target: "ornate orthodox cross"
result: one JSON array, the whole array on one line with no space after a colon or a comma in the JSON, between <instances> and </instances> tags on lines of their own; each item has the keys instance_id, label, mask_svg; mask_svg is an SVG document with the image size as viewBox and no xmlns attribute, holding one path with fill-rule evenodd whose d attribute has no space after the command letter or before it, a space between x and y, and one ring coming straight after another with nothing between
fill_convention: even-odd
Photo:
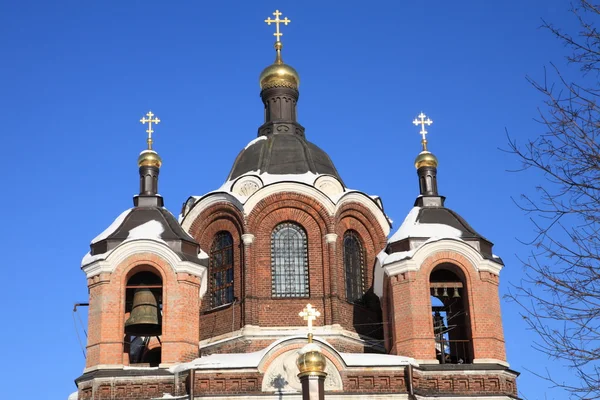
<instances>
[{"instance_id":1,"label":"ornate orthodox cross","mask_svg":"<svg viewBox=\"0 0 600 400\"><path fill-rule=\"evenodd\" d=\"M148 133L148 137L147 141L149 150L152 150L152 145L153 141L152 138L152 134L154 131L152 129L152 123L157 124L161 121L157 118L153 118L155 115L150 111L145 115L149 118L144 117L139 121L143 124L148 124L148 129L145 131Z\"/></svg>"},{"instance_id":2,"label":"ornate orthodox cross","mask_svg":"<svg viewBox=\"0 0 600 400\"><path fill-rule=\"evenodd\" d=\"M428 132L425 128L425 125L430 125L434 122L429 118L422 112L417 116L419 117L414 119L413 124L417 126L421 125L421 131L419 132L422 136L422 138L423 150L426 150L426 145L427 143L426 136Z\"/></svg>"},{"instance_id":3,"label":"ornate orthodox cross","mask_svg":"<svg viewBox=\"0 0 600 400\"><path fill-rule=\"evenodd\" d=\"M311 304L307 304L307 305L298 315L303 318L307 322L308 326L309 335L311 335L312 327L312 323L314 320L322 314L314 308Z\"/></svg>"},{"instance_id":4,"label":"ornate orthodox cross","mask_svg":"<svg viewBox=\"0 0 600 400\"><path fill-rule=\"evenodd\" d=\"M277 10L272 14L275 15L275 19L271 19L271 17L270 17L264 21L270 26L272 22L276 24L276 31L273 36L276 36L276 40L280 42L280 38L283 34L280 31L280 23L284 23L284 25L288 26L286 25L292 21L286 17L283 19L278 18L283 14L278 10Z\"/></svg>"}]
</instances>

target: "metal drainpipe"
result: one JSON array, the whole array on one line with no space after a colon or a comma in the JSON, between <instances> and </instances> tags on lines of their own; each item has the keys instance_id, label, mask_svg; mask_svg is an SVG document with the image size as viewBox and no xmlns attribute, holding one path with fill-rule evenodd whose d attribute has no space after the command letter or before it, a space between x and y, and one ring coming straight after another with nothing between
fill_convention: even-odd
<instances>
[{"instance_id":1,"label":"metal drainpipe","mask_svg":"<svg viewBox=\"0 0 600 400\"><path fill-rule=\"evenodd\" d=\"M410 365L409 363L407 372L408 388L409 396L413 396L410 398L414 398L413 378L413 367L411 363Z\"/></svg>"},{"instance_id":2,"label":"metal drainpipe","mask_svg":"<svg viewBox=\"0 0 600 400\"><path fill-rule=\"evenodd\" d=\"M235 328L235 305L238 299L236 298L238 297L234 297L232 305L232 325L231 332L233 332Z\"/></svg>"},{"instance_id":3,"label":"metal drainpipe","mask_svg":"<svg viewBox=\"0 0 600 400\"><path fill-rule=\"evenodd\" d=\"M190 381L189 398L190 400L194 400L194 396L195 376L195 370L192 368L191 367L189 377Z\"/></svg>"}]
</instances>

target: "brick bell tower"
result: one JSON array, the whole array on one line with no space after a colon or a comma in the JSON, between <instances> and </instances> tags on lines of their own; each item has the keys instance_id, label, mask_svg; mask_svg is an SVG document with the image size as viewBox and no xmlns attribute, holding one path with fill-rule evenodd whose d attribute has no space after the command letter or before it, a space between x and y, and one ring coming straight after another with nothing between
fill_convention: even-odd
<instances>
[{"instance_id":1,"label":"brick bell tower","mask_svg":"<svg viewBox=\"0 0 600 400\"><path fill-rule=\"evenodd\" d=\"M492 243L476 232L460 215L444 206L445 198L438 194L437 181L438 160L427 148L425 127L433 122L422 113L413 123L421 126L422 142L422 151L415 160L420 192L412 209L401 226L389 239L385 252L378 257L378 267L381 277L384 318L388 323L385 332L386 348L388 352L413 357L422 364L482 364L507 366L498 289L499 273L503 266L502 260L492 253Z\"/></svg>"},{"instance_id":2,"label":"brick bell tower","mask_svg":"<svg viewBox=\"0 0 600 400\"><path fill-rule=\"evenodd\" d=\"M83 375L76 380L80 399L113 398L125 398L130 386L121 385L118 392L114 385L98 389L98 379L109 377L116 382L127 377L126 368L135 366L146 367L166 366L197 358L199 336L198 315L200 308L201 282L206 269L204 260L199 257L199 244L183 230L173 215L163 207L163 199L158 193L158 178L162 161L159 155L152 148L152 125L161 121L150 112L140 121L148 125L148 149L142 151L138 159L141 192L133 198L134 207L125 211L102 233L91 242L90 251L82 261L82 269L87 277L89 292L88 336L86 366ZM171 380L163 391L173 391Z\"/></svg>"}]
</instances>

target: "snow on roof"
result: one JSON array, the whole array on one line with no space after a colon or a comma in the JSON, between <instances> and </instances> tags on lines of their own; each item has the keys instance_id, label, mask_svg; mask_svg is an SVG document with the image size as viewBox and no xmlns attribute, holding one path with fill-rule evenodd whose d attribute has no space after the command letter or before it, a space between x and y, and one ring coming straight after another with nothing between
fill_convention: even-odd
<instances>
[{"instance_id":1,"label":"snow on roof","mask_svg":"<svg viewBox=\"0 0 600 400\"><path fill-rule=\"evenodd\" d=\"M132 208L123 212L114 220L112 224L101 233L97 236L91 241L91 245L92 245L105 239L109 236L122 224L124 220L129 214L132 210Z\"/></svg>"},{"instance_id":2,"label":"snow on roof","mask_svg":"<svg viewBox=\"0 0 600 400\"><path fill-rule=\"evenodd\" d=\"M398 366L411 364L416 366L417 364L415 360L409 357L385 354L369 353L340 353L340 354L347 366Z\"/></svg>"},{"instance_id":3,"label":"snow on roof","mask_svg":"<svg viewBox=\"0 0 600 400\"><path fill-rule=\"evenodd\" d=\"M175 365L169 368L169 372L176 373L191 369L247 368L257 368L267 353L277 345L288 340L300 338L305 339L305 336L292 336L280 339L263 349L259 351L248 353L233 353L213 354L201 357L187 363L183 363ZM338 353L347 366L402 366L410 364L418 366L418 363L412 358L401 356L383 354L361 353ZM321 346L317 343L311 343L304 346L303 351L311 351L317 349L319 350L328 344L325 340L320 339L323 345Z\"/></svg>"},{"instance_id":4,"label":"snow on roof","mask_svg":"<svg viewBox=\"0 0 600 400\"><path fill-rule=\"evenodd\" d=\"M164 231L164 227L159 221L151 220L130 230L126 241L132 240L143 239L155 239L162 240L161 235Z\"/></svg>"},{"instance_id":5,"label":"snow on roof","mask_svg":"<svg viewBox=\"0 0 600 400\"><path fill-rule=\"evenodd\" d=\"M264 186L280 182L295 182L304 183L312 186L317 178L322 175L309 172L298 174L276 174L262 173L259 171L251 171L234 179L226 181L216 192L221 191L232 193L234 196L245 199L245 196L241 196L231 192L232 184L246 176L258 176L262 181Z\"/></svg>"},{"instance_id":6,"label":"snow on roof","mask_svg":"<svg viewBox=\"0 0 600 400\"><path fill-rule=\"evenodd\" d=\"M252 145L258 142L259 141L268 139L267 138L267 136L263 135L261 136L260 136L251 141L245 146L244 150L245 150Z\"/></svg>"},{"instance_id":7,"label":"snow on roof","mask_svg":"<svg viewBox=\"0 0 600 400\"><path fill-rule=\"evenodd\" d=\"M448 225L433 223L422 224L417 220L421 207L413 207L398 230L392 235L388 241L388 243L396 242L409 237L430 238L461 238L461 231Z\"/></svg>"},{"instance_id":8,"label":"snow on roof","mask_svg":"<svg viewBox=\"0 0 600 400\"><path fill-rule=\"evenodd\" d=\"M248 353L233 353L213 354L201 357L186 363L177 364L169 368L169 372L176 373L190 369L207 369L230 368L248 368L257 367L263 357L269 348L260 351Z\"/></svg>"},{"instance_id":9,"label":"snow on roof","mask_svg":"<svg viewBox=\"0 0 600 400\"><path fill-rule=\"evenodd\" d=\"M161 236L164 231L164 226L159 221L151 220L130 230L128 236L121 244L135 240L147 239L159 241L165 243ZM82 260L81 265L82 267L98 260L105 259L113 250L103 253L92 255L90 252L86 253ZM122 221L131 210L128 210L120 215L111 226L116 225L106 236L107 237L121 225ZM208 255L203 251L198 254L198 258L208 258ZM116 222L121 219L118 224Z\"/></svg>"}]
</instances>

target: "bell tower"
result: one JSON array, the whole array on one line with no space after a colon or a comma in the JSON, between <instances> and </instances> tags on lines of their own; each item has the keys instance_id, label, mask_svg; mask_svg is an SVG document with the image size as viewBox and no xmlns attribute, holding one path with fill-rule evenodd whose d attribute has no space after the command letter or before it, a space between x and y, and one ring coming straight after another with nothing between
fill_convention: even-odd
<instances>
[{"instance_id":1,"label":"bell tower","mask_svg":"<svg viewBox=\"0 0 600 400\"><path fill-rule=\"evenodd\" d=\"M140 180L140 192L133 198L134 207L125 211L102 233L91 242L90 251L82 261L82 269L88 278L89 296L88 341L87 345L86 372L100 369L107 370L121 370L126 365L157 366L187 361L198 356L199 325L198 316L200 306L201 284L205 270L205 260L199 257L200 249L198 243L183 230L173 215L163 207L163 199L158 193L158 178L163 159L152 148L152 127L161 121L150 111L140 122L148 125L148 148L141 152L138 161Z\"/></svg>"},{"instance_id":2,"label":"bell tower","mask_svg":"<svg viewBox=\"0 0 600 400\"><path fill-rule=\"evenodd\" d=\"M383 274L382 298L384 303L384 320L388 322L385 334L386 349L389 353L413 357L423 363L446 364L474 364L479 363L507 365L498 291L499 273L503 266L503 261L492 253L492 243L478 233L458 214L445 206L445 197L438 195L437 180L438 158L427 149L426 128L434 122L422 113L412 123L421 127L422 149L415 161L420 191L412 209L401 226L389 239L386 249L378 258L379 269Z\"/></svg>"}]
</instances>

